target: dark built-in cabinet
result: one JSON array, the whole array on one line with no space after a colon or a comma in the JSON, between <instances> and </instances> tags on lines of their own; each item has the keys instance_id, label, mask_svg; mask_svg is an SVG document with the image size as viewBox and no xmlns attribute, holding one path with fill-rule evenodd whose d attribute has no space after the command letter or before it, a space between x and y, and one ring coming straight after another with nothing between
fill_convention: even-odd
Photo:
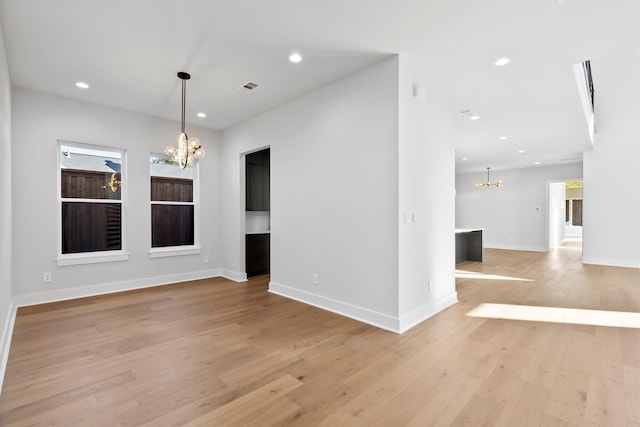
<instances>
[{"instance_id":1,"label":"dark built-in cabinet","mask_svg":"<svg viewBox=\"0 0 640 427\"><path fill-rule=\"evenodd\" d=\"M270 207L270 150L266 149L246 155L246 211L253 212L250 218L268 218ZM267 228L257 227L261 231L246 234L246 272L248 277L270 273L270 235Z\"/></svg>"},{"instance_id":2,"label":"dark built-in cabinet","mask_svg":"<svg viewBox=\"0 0 640 427\"><path fill-rule=\"evenodd\" d=\"M258 234L246 234L246 272L248 277L263 274L268 274L270 271L270 234L266 233L262 233Z\"/></svg>"},{"instance_id":3,"label":"dark built-in cabinet","mask_svg":"<svg viewBox=\"0 0 640 427\"><path fill-rule=\"evenodd\" d=\"M246 211L270 211L270 150L266 149L246 155Z\"/></svg>"}]
</instances>

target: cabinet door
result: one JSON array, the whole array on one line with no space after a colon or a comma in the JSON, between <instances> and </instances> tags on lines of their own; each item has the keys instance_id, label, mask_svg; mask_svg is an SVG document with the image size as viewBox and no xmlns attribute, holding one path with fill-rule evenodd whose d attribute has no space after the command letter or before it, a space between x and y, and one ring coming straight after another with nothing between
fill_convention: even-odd
<instances>
[{"instance_id":1,"label":"cabinet door","mask_svg":"<svg viewBox=\"0 0 640 427\"><path fill-rule=\"evenodd\" d=\"M246 272L248 277L261 274L268 274L270 271L270 234L251 234L246 236Z\"/></svg>"},{"instance_id":2,"label":"cabinet door","mask_svg":"<svg viewBox=\"0 0 640 427\"><path fill-rule=\"evenodd\" d=\"M262 190L263 194L263 205L264 211L270 211L270 149L263 150L264 153L263 158L264 163L262 172L263 176L262 180L263 180Z\"/></svg>"},{"instance_id":3,"label":"cabinet door","mask_svg":"<svg viewBox=\"0 0 640 427\"><path fill-rule=\"evenodd\" d=\"M264 180L263 166L252 164L247 164L246 169L246 211L264 211L264 201L263 178Z\"/></svg>"},{"instance_id":4,"label":"cabinet door","mask_svg":"<svg viewBox=\"0 0 640 427\"><path fill-rule=\"evenodd\" d=\"M270 151L268 149L246 155L246 211L270 211L270 173L269 169L270 157Z\"/></svg>"}]
</instances>

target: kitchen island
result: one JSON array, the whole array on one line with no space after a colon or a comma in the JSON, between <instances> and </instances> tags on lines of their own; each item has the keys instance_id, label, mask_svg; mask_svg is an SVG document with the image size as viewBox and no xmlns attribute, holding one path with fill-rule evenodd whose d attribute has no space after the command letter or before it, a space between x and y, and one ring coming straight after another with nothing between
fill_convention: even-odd
<instances>
[{"instance_id":1,"label":"kitchen island","mask_svg":"<svg viewBox=\"0 0 640 427\"><path fill-rule=\"evenodd\" d=\"M456 264L466 261L472 261L483 262L483 228L473 228L471 229L455 229Z\"/></svg>"}]
</instances>

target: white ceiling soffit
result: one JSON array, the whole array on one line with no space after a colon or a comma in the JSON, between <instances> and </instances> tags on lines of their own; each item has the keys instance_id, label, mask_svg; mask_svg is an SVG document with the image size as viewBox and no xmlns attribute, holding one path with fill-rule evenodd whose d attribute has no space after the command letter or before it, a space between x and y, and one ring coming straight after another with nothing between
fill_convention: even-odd
<instances>
[{"instance_id":1,"label":"white ceiling soffit","mask_svg":"<svg viewBox=\"0 0 640 427\"><path fill-rule=\"evenodd\" d=\"M193 75L187 86L187 123L222 130L394 54L408 54L432 64L437 61L449 70L447 83L455 89L455 111L450 111L455 122L457 172L483 171L486 166L497 169L580 160L588 136L571 65L625 50L638 52L639 2L635 0L366 0L134 0L0 0L0 20L13 85L178 121L180 109L180 83L175 73L183 70ZM294 50L302 55L303 61L294 65L287 58ZM504 67L495 67L494 62L504 56L512 61ZM481 118L473 121L459 113L468 109ZM86 81L91 88L83 91L74 86L75 81ZM252 91L237 90L250 81L259 86ZM196 118L196 112L206 112L206 118ZM597 98L597 74L593 72Z\"/></svg>"}]
</instances>

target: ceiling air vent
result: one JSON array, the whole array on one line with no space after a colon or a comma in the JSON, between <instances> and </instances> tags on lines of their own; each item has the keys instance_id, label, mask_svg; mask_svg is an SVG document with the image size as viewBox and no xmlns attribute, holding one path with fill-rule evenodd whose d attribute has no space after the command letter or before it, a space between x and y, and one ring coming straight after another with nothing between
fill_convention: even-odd
<instances>
[{"instance_id":1,"label":"ceiling air vent","mask_svg":"<svg viewBox=\"0 0 640 427\"><path fill-rule=\"evenodd\" d=\"M250 92L257 88L258 86L258 84L252 82L248 82L246 83L240 87L238 89L244 92Z\"/></svg>"}]
</instances>

